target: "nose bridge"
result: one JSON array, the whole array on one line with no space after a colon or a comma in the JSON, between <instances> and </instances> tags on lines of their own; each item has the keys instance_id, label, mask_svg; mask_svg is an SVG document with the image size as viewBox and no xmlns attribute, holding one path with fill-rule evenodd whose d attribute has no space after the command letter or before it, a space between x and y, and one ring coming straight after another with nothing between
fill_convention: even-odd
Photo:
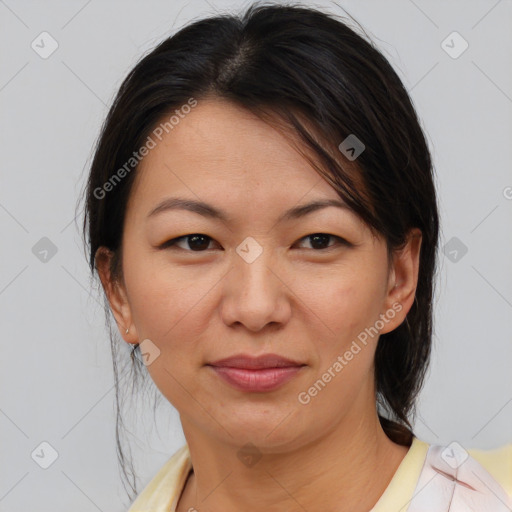
<instances>
[{"instance_id":1,"label":"nose bridge","mask_svg":"<svg viewBox=\"0 0 512 512\"><path fill-rule=\"evenodd\" d=\"M223 309L224 321L229 324L237 322L242 323L252 330L259 330L269 323L285 321L288 308L282 282L276 275L275 265L271 265L275 260L275 255L253 239L249 240L245 239L237 248L232 261L233 267L227 276Z\"/></svg>"},{"instance_id":2,"label":"nose bridge","mask_svg":"<svg viewBox=\"0 0 512 512\"><path fill-rule=\"evenodd\" d=\"M237 249L237 253L233 263L234 266L235 282L238 297L246 302L251 300L257 302L264 299L266 303L276 294L276 277L270 269L271 260L275 260L269 248L264 248L253 239L244 241Z\"/></svg>"},{"instance_id":3,"label":"nose bridge","mask_svg":"<svg viewBox=\"0 0 512 512\"><path fill-rule=\"evenodd\" d=\"M249 261L238 255L238 258L235 258L235 272L240 283L243 295L256 294L269 294L274 287L276 278L274 273L270 270L270 265L272 261L270 250L267 249L253 260Z\"/></svg>"}]
</instances>

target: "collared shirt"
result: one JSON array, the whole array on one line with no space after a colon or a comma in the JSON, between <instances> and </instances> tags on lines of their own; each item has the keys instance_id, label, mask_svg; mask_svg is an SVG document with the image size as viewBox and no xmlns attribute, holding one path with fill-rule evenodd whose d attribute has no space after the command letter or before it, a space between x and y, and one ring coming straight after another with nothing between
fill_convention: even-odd
<instances>
[{"instance_id":1,"label":"collared shirt","mask_svg":"<svg viewBox=\"0 0 512 512\"><path fill-rule=\"evenodd\" d=\"M431 445L413 436L413 442L384 492L370 512L512 512L512 443L495 450L464 450L457 442L446 446ZM128 512L174 512L192 467L188 445L184 444L163 466L146 486L131 506Z\"/></svg>"}]
</instances>

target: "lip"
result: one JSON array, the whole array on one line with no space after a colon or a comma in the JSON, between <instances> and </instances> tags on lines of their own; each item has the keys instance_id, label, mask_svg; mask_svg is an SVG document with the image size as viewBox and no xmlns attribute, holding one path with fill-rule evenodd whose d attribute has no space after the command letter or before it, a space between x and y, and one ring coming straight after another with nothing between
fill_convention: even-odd
<instances>
[{"instance_id":1,"label":"lip","mask_svg":"<svg viewBox=\"0 0 512 512\"><path fill-rule=\"evenodd\" d=\"M263 392L275 390L283 385L297 375L301 368L307 365L273 354L267 354L257 357L242 355L233 356L208 364L220 378L237 389L248 392Z\"/></svg>"},{"instance_id":2,"label":"lip","mask_svg":"<svg viewBox=\"0 0 512 512\"><path fill-rule=\"evenodd\" d=\"M298 362L275 354L265 354L258 356L253 356L242 354L240 354L209 363L209 365L219 367L227 367L244 369L257 370L269 368L278 368L303 366L303 363Z\"/></svg>"}]
</instances>

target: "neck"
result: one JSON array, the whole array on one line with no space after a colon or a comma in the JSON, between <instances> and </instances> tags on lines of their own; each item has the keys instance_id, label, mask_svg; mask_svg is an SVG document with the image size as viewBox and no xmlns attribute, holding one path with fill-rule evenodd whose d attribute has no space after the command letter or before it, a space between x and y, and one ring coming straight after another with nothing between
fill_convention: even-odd
<instances>
[{"instance_id":1,"label":"neck","mask_svg":"<svg viewBox=\"0 0 512 512\"><path fill-rule=\"evenodd\" d=\"M366 417L355 422L347 419L317 440L301 445L293 450L264 452L256 463L244 465L239 460L240 445L230 444L201 435L182 419L183 427L190 451L194 472L188 481L177 508L178 512L194 509L209 512L229 512L243 510L249 512L265 510L270 512L286 510L292 512L303 512L307 510L329 510L363 512L370 510L380 498L409 448L392 443L381 428L376 412L369 421Z\"/></svg>"}]
</instances>

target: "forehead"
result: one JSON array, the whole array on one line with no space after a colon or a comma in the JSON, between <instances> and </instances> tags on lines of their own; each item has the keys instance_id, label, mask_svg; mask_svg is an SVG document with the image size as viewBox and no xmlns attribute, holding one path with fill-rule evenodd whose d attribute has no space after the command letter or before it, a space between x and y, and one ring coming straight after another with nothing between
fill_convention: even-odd
<instances>
[{"instance_id":1,"label":"forehead","mask_svg":"<svg viewBox=\"0 0 512 512\"><path fill-rule=\"evenodd\" d=\"M165 195L175 192L182 192L192 197L215 200L233 198L249 201L297 203L303 196L313 191L317 197L339 198L338 194L291 142L290 133L281 131L246 109L224 99L207 99L199 101L188 113L181 116L178 121L160 135L161 141L155 138L156 146L147 154L139 165L132 194L153 202ZM170 116L166 114L161 122L168 120Z\"/></svg>"}]
</instances>

